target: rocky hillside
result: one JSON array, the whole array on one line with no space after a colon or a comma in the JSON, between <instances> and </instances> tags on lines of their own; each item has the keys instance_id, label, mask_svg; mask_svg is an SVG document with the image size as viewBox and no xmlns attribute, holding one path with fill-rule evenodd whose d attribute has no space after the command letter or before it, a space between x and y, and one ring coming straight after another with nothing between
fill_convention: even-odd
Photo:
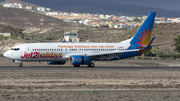
<instances>
[{"instance_id":1,"label":"rocky hillside","mask_svg":"<svg viewBox=\"0 0 180 101\"><path fill-rule=\"evenodd\" d=\"M40 20L42 16L44 20L44 25L42 26L46 28L49 27L56 27L60 28L67 27L71 27L72 25L73 24L66 23L61 20L51 17L44 15L31 12L26 10L14 8L8 8L0 7L0 24L3 24L11 26L15 28L40 28Z\"/></svg>"},{"instance_id":2,"label":"rocky hillside","mask_svg":"<svg viewBox=\"0 0 180 101\"><path fill-rule=\"evenodd\" d=\"M155 39L153 43L154 44L162 43L173 42L173 39L177 37L177 35L180 35L180 24L172 23L168 23L164 24L155 24L153 30L152 36L156 38ZM120 35L111 37L112 38L109 38L110 41L114 40L115 42L119 42L129 38L133 37L133 36L139 28L140 27L136 27L132 29L131 29ZM162 47L166 47L170 49L172 52L174 48L170 43L169 45L160 46Z\"/></svg>"},{"instance_id":3,"label":"rocky hillside","mask_svg":"<svg viewBox=\"0 0 180 101\"><path fill-rule=\"evenodd\" d=\"M139 27L135 27L135 28L129 30L127 29L119 29L93 28L81 28L77 29L79 38L80 38L80 42L118 42L131 38L135 34ZM61 29L55 28L57 29L43 29L47 31L43 31L28 33L28 34L30 37L30 39L28 40L21 40L21 42L18 40L10 39L1 41L0 47L0 51L2 52L5 51L15 44L17 42L24 43L33 42L37 42L48 41L46 40L45 40L47 36L52 36L57 40L64 37L64 32L68 30ZM179 36L180 34L180 24L155 24L152 36L156 37L153 43L154 44L162 43L173 42L173 38L176 38L178 34ZM173 49L175 48L171 46L171 44L168 45L160 46L161 49L165 49L171 51L175 50ZM31 37L33 34L33 40L31 40ZM11 30L15 30L17 29L13 29ZM20 38L21 37L17 38L20 39ZM39 38L40 40L37 39ZM60 40L59 42L61 42Z\"/></svg>"},{"instance_id":4,"label":"rocky hillside","mask_svg":"<svg viewBox=\"0 0 180 101\"><path fill-rule=\"evenodd\" d=\"M17 29L10 26L4 25L0 25L0 33L11 33L11 36L18 36L23 34L23 31L22 33L23 29Z\"/></svg>"},{"instance_id":5,"label":"rocky hillside","mask_svg":"<svg viewBox=\"0 0 180 101\"><path fill-rule=\"evenodd\" d=\"M103 28L79 28L81 29L76 29L78 34L79 39L80 37L80 42L113 42L113 40L109 41L108 39L112 37L113 36L118 36L126 32L127 31L129 30L127 29L119 29ZM64 36L64 32L68 31L70 30L66 30L62 29L64 30L57 29L53 29L53 30L48 31L45 33L43 34L47 36L50 35L54 36L56 39L63 38Z\"/></svg>"}]
</instances>

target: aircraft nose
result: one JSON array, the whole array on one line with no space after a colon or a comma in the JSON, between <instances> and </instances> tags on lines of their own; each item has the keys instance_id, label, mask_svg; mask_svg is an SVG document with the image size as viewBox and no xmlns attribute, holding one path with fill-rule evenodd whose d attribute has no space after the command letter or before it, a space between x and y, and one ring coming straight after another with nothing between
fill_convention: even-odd
<instances>
[{"instance_id":1,"label":"aircraft nose","mask_svg":"<svg viewBox=\"0 0 180 101\"><path fill-rule=\"evenodd\" d=\"M6 52L2 55L7 58L8 58L8 52Z\"/></svg>"}]
</instances>

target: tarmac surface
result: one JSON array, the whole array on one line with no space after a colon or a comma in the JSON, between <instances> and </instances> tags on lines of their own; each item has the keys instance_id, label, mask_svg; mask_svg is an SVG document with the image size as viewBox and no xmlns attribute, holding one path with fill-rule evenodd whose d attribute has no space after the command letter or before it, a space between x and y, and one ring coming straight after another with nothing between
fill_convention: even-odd
<instances>
[{"instance_id":1,"label":"tarmac surface","mask_svg":"<svg viewBox=\"0 0 180 101\"><path fill-rule=\"evenodd\" d=\"M84 66L79 67L67 66L24 66L21 68L17 66L0 66L0 100L5 101L34 101L38 100L51 101L51 100L56 101L69 101L67 100L75 101L79 100L86 101L102 101L100 100L107 101L137 101L141 100L142 101L158 101L162 100L167 101L178 101L180 98L180 74L179 76L180 71L180 67L133 67L127 66L129 67L121 66L98 66L91 68Z\"/></svg>"},{"instance_id":2,"label":"tarmac surface","mask_svg":"<svg viewBox=\"0 0 180 101\"><path fill-rule=\"evenodd\" d=\"M152 70L159 71L163 70L168 71L180 71L180 67L100 67L100 66L89 68L91 67L83 66L79 67L67 66L26 66L19 68L21 67L15 66L0 66L0 70L1 70L0 72L6 72L3 70L71 70L69 71L78 70L124 70L131 71L148 70ZM73 90L71 91L25 91L9 92L0 92L0 94L9 94L13 93L13 94L30 93L84 93L93 92L89 90L81 90L77 91L79 90L73 91ZM96 90L96 92L102 92L100 93L109 92L180 92L180 90Z\"/></svg>"},{"instance_id":3,"label":"tarmac surface","mask_svg":"<svg viewBox=\"0 0 180 101\"><path fill-rule=\"evenodd\" d=\"M33 100L45 100L49 99L51 100L58 101L70 99L79 100L89 101L106 100L110 101L119 100L126 100L139 101L139 99L144 100L172 100L179 101L176 99L180 99L180 64L180 60L136 60L130 59L118 61L102 62L97 62L94 67L87 67L85 64L80 67L74 67L67 63L64 65L48 65L43 62L40 63L36 62L24 62L24 67L20 68L17 63L13 63L10 59L0 58L0 100L15 100L22 101L30 99Z\"/></svg>"},{"instance_id":4,"label":"tarmac surface","mask_svg":"<svg viewBox=\"0 0 180 101\"><path fill-rule=\"evenodd\" d=\"M15 66L0 66L0 70L172 70L177 71L175 70L180 70L180 67L112 67L114 66L110 67L111 66L107 67L98 66L96 67L91 67L83 66L79 67L67 66L25 66L21 67Z\"/></svg>"}]
</instances>

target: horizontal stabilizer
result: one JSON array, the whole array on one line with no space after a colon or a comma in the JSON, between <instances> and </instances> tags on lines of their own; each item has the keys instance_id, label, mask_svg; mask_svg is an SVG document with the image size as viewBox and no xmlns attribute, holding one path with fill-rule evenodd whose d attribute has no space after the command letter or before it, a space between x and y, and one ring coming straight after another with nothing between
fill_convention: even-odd
<instances>
[{"instance_id":1,"label":"horizontal stabilizer","mask_svg":"<svg viewBox=\"0 0 180 101\"><path fill-rule=\"evenodd\" d=\"M171 44L175 43L173 42L168 42L170 43L166 43L156 44L152 45L152 47L164 45Z\"/></svg>"}]
</instances>

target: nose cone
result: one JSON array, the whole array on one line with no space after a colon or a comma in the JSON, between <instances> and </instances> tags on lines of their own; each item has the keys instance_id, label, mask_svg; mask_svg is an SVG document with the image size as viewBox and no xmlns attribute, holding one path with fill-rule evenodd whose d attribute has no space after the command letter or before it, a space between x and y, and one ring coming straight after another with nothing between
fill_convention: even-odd
<instances>
[{"instance_id":1,"label":"nose cone","mask_svg":"<svg viewBox=\"0 0 180 101\"><path fill-rule=\"evenodd\" d=\"M7 58L8 58L8 52L6 52L2 55Z\"/></svg>"}]
</instances>

